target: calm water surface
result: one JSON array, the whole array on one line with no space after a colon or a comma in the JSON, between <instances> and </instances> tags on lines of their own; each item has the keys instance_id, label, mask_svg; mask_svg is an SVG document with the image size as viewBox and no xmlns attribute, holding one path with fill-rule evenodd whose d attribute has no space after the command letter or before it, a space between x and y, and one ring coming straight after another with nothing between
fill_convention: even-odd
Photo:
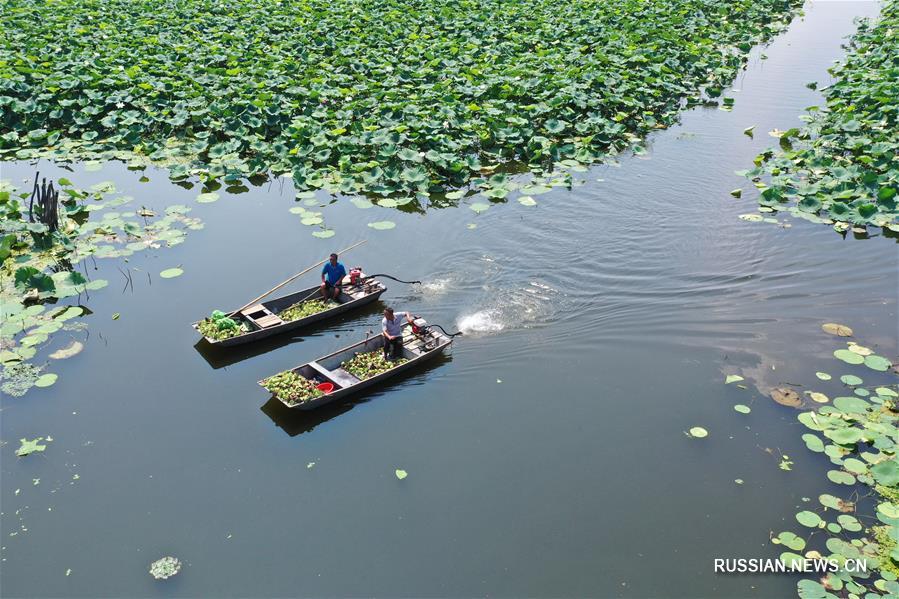
<instances>
[{"instance_id":1,"label":"calm water surface","mask_svg":"<svg viewBox=\"0 0 899 599\"><path fill-rule=\"evenodd\" d=\"M585 185L538 196L535 209L510 201L478 216L466 207L409 214L378 207L363 211L344 200L320 209L337 236L319 241L290 212L294 194L278 182L208 204L194 204L199 188L185 190L153 171L147 184L119 164L65 174L81 187L107 179L148 207L187 202L207 225L178 247L131 256L134 290L119 293L124 280L112 260L98 261L93 276L109 279L111 286L90 296L86 351L51 366L61 379L54 387L2 400L2 594L6 596L592 596L769 597L793 595L795 580L788 576L715 576L715 557L775 557L768 531L790 530L804 497L839 491L825 479L826 459L805 450L795 411L775 404L760 393L787 380L834 393L837 387L814 380L814 370L842 373L830 354L840 341L821 332L821 322L844 322L881 355L896 356L897 245L894 238L844 239L827 227L792 220L793 228L740 221L736 215L755 211L754 195L732 171L749 167L755 154L774 142L765 132L799 125L802 108L822 101L805 83L831 81L827 72L856 16L876 14L875 3L815 3L734 82L735 110L699 109L685 113L682 124L651 138L649 155L575 174ZM187 324L217 308L233 308L334 249L366 237L369 243L345 257L346 264L426 281L420 290L392 283L383 301L465 332L446 359L349 404L299 417L275 408L254 381L353 342L378 323L378 306L350 315L334 326L224 354L207 350ZM170 553L186 563L178 577L158 583L147 575L148 563ZM50 435L45 454L16 459L17 439ZM6 163L2 177L19 182L35 170L25 163ZM742 373L750 389L723 385L724 373ZM707 440L691 440L682 432L699 424L711 431ZM393 231L372 231L365 223L386 219L398 222ZM164 281L156 273L179 264L185 276ZM781 452L796 462L791 472L778 469ZM67 171L42 163L42 174L59 176ZM738 185L747 190L742 201L727 194ZM732 409L737 402L753 407L745 417ZM60 333L48 349L71 342ZM396 467L410 472L403 482L394 477ZM754 124L755 140L741 133Z\"/></svg>"}]
</instances>

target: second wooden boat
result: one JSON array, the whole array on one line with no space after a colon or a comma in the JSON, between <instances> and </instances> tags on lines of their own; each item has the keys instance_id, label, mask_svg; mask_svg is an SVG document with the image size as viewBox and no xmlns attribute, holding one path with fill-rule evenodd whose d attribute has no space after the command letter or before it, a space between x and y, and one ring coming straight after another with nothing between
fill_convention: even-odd
<instances>
[{"instance_id":1,"label":"second wooden boat","mask_svg":"<svg viewBox=\"0 0 899 599\"><path fill-rule=\"evenodd\" d=\"M415 318L415 327L408 323L404 327L404 344L402 352L402 360L395 362L395 366L373 376L361 378L346 370L348 363L360 354L381 353L385 338L380 334L368 337L364 340L308 363L296 367L286 372L293 373L315 385L329 384L331 390L322 395L303 401L294 402L275 394L274 397L290 408L301 410L310 410L343 398L410 369L442 353L452 344L453 338L435 327L428 326L423 319ZM257 382L264 388L270 378Z\"/></svg>"},{"instance_id":2,"label":"second wooden boat","mask_svg":"<svg viewBox=\"0 0 899 599\"><path fill-rule=\"evenodd\" d=\"M334 306L324 310L296 320L284 320L278 315L288 308L300 302L320 299L319 286L312 287L247 307L231 317L246 331L225 339L214 339L207 336L203 336L209 344L220 347L228 347L259 340L274 335L296 330L321 321L332 318L354 309L376 301L386 290L386 286L375 278L366 278L363 274L360 281L353 285L349 284L349 275L344 280L344 287ZM199 332L201 322L196 322L191 325Z\"/></svg>"}]
</instances>

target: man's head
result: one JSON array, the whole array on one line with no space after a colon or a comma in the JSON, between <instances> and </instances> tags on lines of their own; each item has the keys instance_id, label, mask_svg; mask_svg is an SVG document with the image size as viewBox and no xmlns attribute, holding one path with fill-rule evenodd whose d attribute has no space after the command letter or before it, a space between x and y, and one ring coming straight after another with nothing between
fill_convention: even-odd
<instances>
[{"instance_id":1,"label":"man's head","mask_svg":"<svg viewBox=\"0 0 899 599\"><path fill-rule=\"evenodd\" d=\"M331 253L329 258L329 262L333 265L336 265L338 260L338 255L335 253Z\"/></svg>"},{"instance_id":2,"label":"man's head","mask_svg":"<svg viewBox=\"0 0 899 599\"><path fill-rule=\"evenodd\" d=\"M394 318L394 312L393 308L389 307L386 307L384 311L384 316L389 320L393 320Z\"/></svg>"}]
</instances>

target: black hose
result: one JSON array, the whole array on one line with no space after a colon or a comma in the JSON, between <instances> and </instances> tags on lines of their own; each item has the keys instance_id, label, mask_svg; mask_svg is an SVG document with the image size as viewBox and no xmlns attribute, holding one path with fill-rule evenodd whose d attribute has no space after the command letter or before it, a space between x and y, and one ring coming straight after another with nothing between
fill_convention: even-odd
<instances>
[{"instance_id":1,"label":"black hose","mask_svg":"<svg viewBox=\"0 0 899 599\"><path fill-rule=\"evenodd\" d=\"M394 280L395 281L406 284L421 284L421 281L417 280L410 281L402 280L387 274L378 274L368 275L363 279L369 279L377 277L382 277Z\"/></svg>"},{"instance_id":2,"label":"black hose","mask_svg":"<svg viewBox=\"0 0 899 599\"><path fill-rule=\"evenodd\" d=\"M459 336L463 335L464 334L460 331L451 334L446 331L441 325L437 324L430 324L432 325L427 325L429 326L439 328L444 334L445 335L452 338L452 337Z\"/></svg>"}]
</instances>

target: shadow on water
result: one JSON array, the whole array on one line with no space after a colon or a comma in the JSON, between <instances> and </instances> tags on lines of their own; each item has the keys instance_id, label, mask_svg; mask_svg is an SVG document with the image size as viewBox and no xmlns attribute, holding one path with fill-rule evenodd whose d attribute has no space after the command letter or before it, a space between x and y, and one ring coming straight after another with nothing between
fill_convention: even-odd
<instances>
[{"instance_id":1,"label":"shadow on water","mask_svg":"<svg viewBox=\"0 0 899 599\"><path fill-rule=\"evenodd\" d=\"M194 349L200 354L213 369L219 369L269 352L296 343L301 343L307 337L320 336L325 333L349 331L349 327L345 328L339 328L360 319L380 315L386 305L380 301L376 301L349 312L340 315L332 319L316 322L297 330L289 331L242 345L227 347L216 347L202 338L194 345ZM371 320L370 327L373 332L380 326L376 320Z\"/></svg>"},{"instance_id":2,"label":"shadow on water","mask_svg":"<svg viewBox=\"0 0 899 599\"><path fill-rule=\"evenodd\" d=\"M289 408L273 396L260 408L275 424L291 437L310 432L318 426L353 409L358 405L365 404L390 390L391 387L406 383L413 385L424 384L428 373L451 361L451 355L445 353L434 357L418 366L395 377L387 379L354 395L316 409L307 411Z\"/></svg>"}]
</instances>

